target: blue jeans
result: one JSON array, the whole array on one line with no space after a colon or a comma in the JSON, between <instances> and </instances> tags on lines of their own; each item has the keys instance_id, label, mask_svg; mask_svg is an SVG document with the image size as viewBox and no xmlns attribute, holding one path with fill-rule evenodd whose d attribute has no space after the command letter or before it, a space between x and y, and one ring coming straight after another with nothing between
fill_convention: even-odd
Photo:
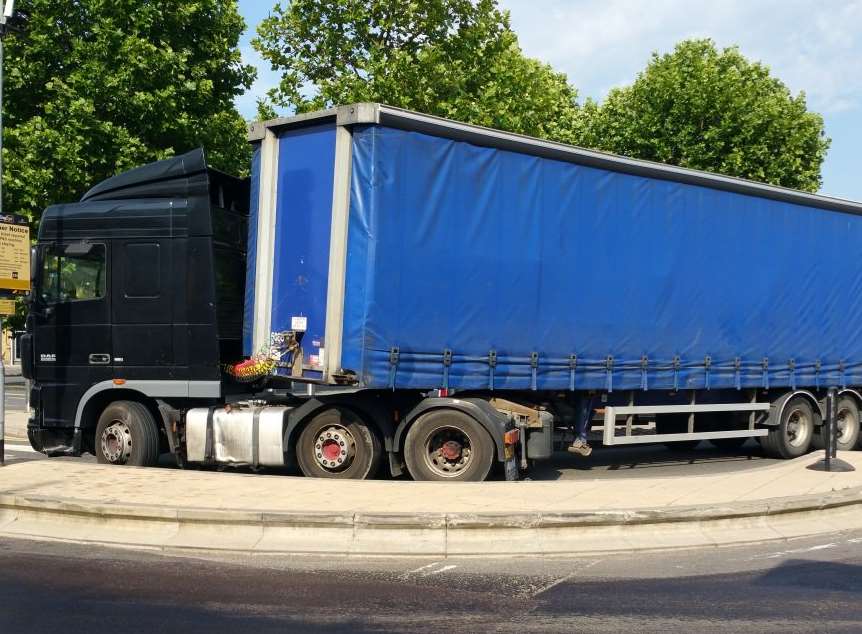
<instances>
[{"instance_id":1,"label":"blue jeans","mask_svg":"<svg viewBox=\"0 0 862 634\"><path fill-rule=\"evenodd\" d=\"M593 416L594 404L594 397L588 396L584 396L579 399L576 415L576 435L578 439L586 442L591 425Z\"/></svg>"}]
</instances>

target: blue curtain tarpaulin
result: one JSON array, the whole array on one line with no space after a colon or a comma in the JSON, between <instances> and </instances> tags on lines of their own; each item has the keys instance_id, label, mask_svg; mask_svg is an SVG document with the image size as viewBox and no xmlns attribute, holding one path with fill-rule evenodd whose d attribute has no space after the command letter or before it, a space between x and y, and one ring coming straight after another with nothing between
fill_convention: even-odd
<instances>
[{"instance_id":1,"label":"blue curtain tarpaulin","mask_svg":"<svg viewBox=\"0 0 862 634\"><path fill-rule=\"evenodd\" d=\"M342 366L356 371L364 386L411 388L581 389L702 388L861 383L862 217L670 181L635 176L374 125L354 128Z\"/></svg>"}]
</instances>

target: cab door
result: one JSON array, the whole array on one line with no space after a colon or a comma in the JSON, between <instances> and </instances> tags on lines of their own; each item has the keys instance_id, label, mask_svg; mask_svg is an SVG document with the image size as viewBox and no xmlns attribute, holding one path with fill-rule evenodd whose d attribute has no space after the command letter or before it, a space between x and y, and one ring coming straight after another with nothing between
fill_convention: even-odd
<instances>
[{"instance_id":1,"label":"cab door","mask_svg":"<svg viewBox=\"0 0 862 634\"><path fill-rule=\"evenodd\" d=\"M39 275L34 288L34 303L32 312L35 377L39 390L38 398L42 412L42 424L47 427L72 426L80 397L91 385L113 378L113 367L108 280L109 245L108 241L99 243L91 242L56 243L41 245L38 250Z\"/></svg>"},{"instance_id":2,"label":"cab door","mask_svg":"<svg viewBox=\"0 0 862 634\"><path fill-rule=\"evenodd\" d=\"M111 295L113 362L118 376L129 379L174 379L174 361L172 336L173 306L171 291L171 239L143 238L139 239L117 239L113 241Z\"/></svg>"}]
</instances>

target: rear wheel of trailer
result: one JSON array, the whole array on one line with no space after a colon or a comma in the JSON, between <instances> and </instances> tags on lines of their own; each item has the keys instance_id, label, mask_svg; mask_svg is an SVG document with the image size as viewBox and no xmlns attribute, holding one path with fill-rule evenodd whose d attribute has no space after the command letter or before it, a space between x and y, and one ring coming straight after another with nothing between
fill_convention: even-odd
<instances>
[{"instance_id":1,"label":"rear wheel of trailer","mask_svg":"<svg viewBox=\"0 0 862 634\"><path fill-rule=\"evenodd\" d=\"M837 400L836 407L837 445L837 451L847 451L855 449L859 441L860 431L860 411L857 401L851 396L843 396ZM813 444L816 449L824 449L826 444L826 436L828 425L823 424L818 429L813 438Z\"/></svg>"},{"instance_id":2,"label":"rear wheel of trailer","mask_svg":"<svg viewBox=\"0 0 862 634\"><path fill-rule=\"evenodd\" d=\"M771 457L788 459L802 456L810 451L816 430L814 408L809 400L802 396L794 396L787 401L781 414L777 425L771 428L767 436L761 437L761 443L764 450Z\"/></svg>"}]
</instances>

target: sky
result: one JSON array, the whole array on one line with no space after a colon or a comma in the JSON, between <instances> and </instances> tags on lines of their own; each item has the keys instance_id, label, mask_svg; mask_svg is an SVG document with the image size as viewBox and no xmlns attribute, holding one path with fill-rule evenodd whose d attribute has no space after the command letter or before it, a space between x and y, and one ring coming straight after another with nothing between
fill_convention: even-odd
<instances>
[{"instance_id":1,"label":"sky","mask_svg":"<svg viewBox=\"0 0 862 634\"><path fill-rule=\"evenodd\" d=\"M711 37L720 47L737 45L749 59L761 61L795 93L805 91L810 109L822 113L832 145L823 168L823 194L862 201L862 26L862 0L500 0L500 6L511 13L512 25L526 54L543 61L566 73L583 101L588 96L600 101L612 87L630 84L647 63L652 52L668 53L679 40L695 37ZM256 98L278 83L278 76L255 52L249 42L259 21L266 16L275 0L238 0L248 28L241 44L244 59L258 68L258 80L247 93L236 100L239 110L248 118L254 117Z\"/></svg>"}]
</instances>

